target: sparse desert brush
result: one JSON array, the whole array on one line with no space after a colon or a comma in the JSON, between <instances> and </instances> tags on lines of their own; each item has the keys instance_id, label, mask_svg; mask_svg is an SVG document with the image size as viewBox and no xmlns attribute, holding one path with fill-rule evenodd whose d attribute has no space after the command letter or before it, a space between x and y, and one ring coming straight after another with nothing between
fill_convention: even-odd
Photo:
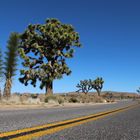
<instances>
[{"instance_id":1,"label":"sparse desert brush","mask_svg":"<svg viewBox=\"0 0 140 140\"><path fill-rule=\"evenodd\" d=\"M50 96L46 96L45 101L47 103L49 103L49 101L53 101L60 104L64 103L64 98L60 95L48 95Z\"/></svg>"},{"instance_id":2,"label":"sparse desert brush","mask_svg":"<svg viewBox=\"0 0 140 140\"><path fill-rule=\"evenodd\" d=\"M79 94L75 93L71 93L73 94L67 94L64 98L66 103L67 102L72 103L76 103L80 102L79 98Z\"/></svg>"},{"instance_id":3,"label":"sparse desert brush","mask_svg":"<svg viewBox=\"0 0 140 140\"><path fill-rule=\"evenodd\" d=\"M49 95L51 96L46 96L45 101L47 104L49 101L50 100L55 100L56 102L56 96L54 95Z\"/></svg>"},{"instance_id":4,"label":"sparse desert brush","mask_svg":"<svg viewBox=\"0 0 140 140\"><path fill-rule=\"evenodd\" d=\"M81 93L82 94L78 94L68 95L65 97L65 100L71 103L99 103L106 102L106 100L102 97L94 95Z\"/></svg>"},{"instance_id":5,"label":"sparse desert brush","mask_svg":"<svg viewBox=\"0 0 140 140\"><path fill-rule=\"evenodd\" d=\"M70 97L69 100L70 103L78 103L79 102L78 98L77 98L73 96L74 97Z\"/></svg>"},{"instance_id":6,"label":"sparse desert brush","mask_svg":"<svg viewBox=\"0 0 140 140\"><path fill-rule=\"evenodd\" d=\"M57 100L59 104L63 104L64 102L64 97L63 97L59 95L57 95Z\"/></svg>"},{"instance_id":7,"label":"sparse desert brush","mask_svg":"<svg viewBox=\"0 0 140 140\"><path fill-rule=\"evenodd\" d=\"M83 103L100 103L105 102L105 99L103 97L94 95L87 95L85 96L80 96L82 104Z\"/></svg>"},{"instance_id":8,"label":"sparse desert brush","mask_svg":"<svg viewBox=\"0 0 140 140\"><path fill-rule=\"evenodd\" d=\"M38 98L38 94L31 94L31 98L35 99Z\"/></svg>"},{"instance_id":9,"label":"sparse desert brush","mask_svg":"<svg viewBox=\"0 0 140 140\"><path fill-rule=\"evenodd\" d=\"M107 102L103 97L99 96L94 96L93 101L93 102L98 103L106 103Z\"/></svg>"}]
</instances>

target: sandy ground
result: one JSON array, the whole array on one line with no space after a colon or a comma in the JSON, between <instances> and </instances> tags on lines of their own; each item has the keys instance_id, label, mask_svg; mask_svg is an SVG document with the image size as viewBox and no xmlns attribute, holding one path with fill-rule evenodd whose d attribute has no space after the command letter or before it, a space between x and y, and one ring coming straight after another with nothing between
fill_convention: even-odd
<instances>
[{"instance_id":1,"label":"sandy ground","mask_svg":"<svg viewBox=\"0 0 140 140\"><path fill-rule=\"evenodd\" d=\"M98 105L109 104L113 104L111 103L71 103L57 104L50 104L44 103L46 104L43 104L39 105L41 104L37 105L24 105L18 104L20 105L12 104L8 105L2 104L0 104L0 110L15 110L30 109L34 109L49 108L63 108L68 107L66 108L76 107L85 106L89 106L94 105L92 106ZM115 103L114 101L113 103Z\"/></svg>"}]
</instances>

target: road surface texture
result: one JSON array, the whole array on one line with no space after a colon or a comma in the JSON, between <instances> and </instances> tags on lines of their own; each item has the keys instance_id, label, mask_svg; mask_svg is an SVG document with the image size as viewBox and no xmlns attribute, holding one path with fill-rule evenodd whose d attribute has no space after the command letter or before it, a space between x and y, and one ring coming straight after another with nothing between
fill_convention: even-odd
<instances>
[{"instance_id":1,"label":"road surface texture","mask_svg":"<svg viewBox=\"0 0 140 140\"><path fill-rule=\"evenodd\" d=\"M83 116L84 116L97 113L100 112L107 111L113 109L119 108L130 105L135 104L135 102L133 101L124 101L120 102L111 104L107 104L91 106L74 107L68 108L61 108L63 107L48 109L49 108L43 109L38 109L14 110L10 110L0 111L0 131L1 133L4 132L26 128L40 125L49 123L56 122L69 119L76 118Z\"/></svg>"},{"instance_id":2,"label":"road surface texture","mask_svg":"<svg viewBox=\"0 0 140 140\"><path fill-rule=\"evenodd\" d=\"M38 138L34 140L140 140L140 106L131 109L126 111L120 112L116 114L104 117L104 118L86 123L81 125L66 129L56 133Z\"/></svg>"}]
</instances>

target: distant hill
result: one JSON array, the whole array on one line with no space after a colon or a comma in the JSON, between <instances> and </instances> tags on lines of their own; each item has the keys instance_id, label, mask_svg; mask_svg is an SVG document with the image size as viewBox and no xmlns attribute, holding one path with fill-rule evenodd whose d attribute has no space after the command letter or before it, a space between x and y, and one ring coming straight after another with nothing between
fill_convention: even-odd
<instances>
[{"instance_id":1,"label":"distant hill","mask_svg":"<svg viewBox=\"0 0 140 140\"><path fill-rule=\"evenodd\" d=\"M138 94L134 92L135 93L131 92L124 92L110 91L102 91L101 94L103 96L108 93L112 93L114 97L119 98L120 97L124 97L125 99L125 97L129 98L130 97L131 98L140 96L139 94L138 96ZM64 94L69 94L67 95L72 94L79 94L81 93L73 92L69 92ZM97 92L90 92L87 94L93 95L91 94L96 95L97 95Z\"/></svg>"}]
</instances>

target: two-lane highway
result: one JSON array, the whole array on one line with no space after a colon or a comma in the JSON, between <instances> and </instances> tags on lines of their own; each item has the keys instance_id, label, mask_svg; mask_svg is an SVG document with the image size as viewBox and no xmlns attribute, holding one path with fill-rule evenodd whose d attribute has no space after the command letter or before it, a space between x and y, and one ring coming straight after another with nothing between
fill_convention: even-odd
<instances>
[{"instance_id":1,"label":"two-lane highway","mask_svg":"<svg viewBox=\"0 0 140 140\"><path fill-rule=\"evenodd\" d=\"M85 137L87 138L85 139L91 139L91 136L93 140L93 137L92 130L97 129L93 126L89 125L86 129L85 126L91 123L86 123L89 121L93 122L93 124L97 121L91 121L95 118L90 118L92 113L92 117L94 117L94 114L101 114L98 112L107 112L111 110L116 110L119 108L123 108L127 106L131 106L135 104L136 104L136 102L130 101L124 101L113 104L108 104L98 105L92 106L94 105L88 106L77 107L71 108L61 108L63 107L48 109L39 109L19 110L14 110L0 111L0 128L1 136L6 136L6 137L11 135L12 136L8 138L16 138L16 140L19 140L18 136L21 136L25 134L31 133L31 131L36 132L38 132L38 134L32 134L32 137L37 136L41 136L39 137L41 138L37 137L37 139L45 140L50 139L62 139L62 137L67 140L68 139L81 139ZM65 123L68 123L68 126L63 126L63 128L62 127L61 128L62 124L58 122L70 119L72 119L77 123L75 124L71 124L71 122L65 121ZM47 130L48 128L48 123L50 128L53 128L54 126L50 124L54 124L56 122L55 126L56 124L60 128L56 128L49 131L44 131L46 126L43 127L43 125L47 125ZM109 133L109 132L105 130L114 130L112 129L104 129L101 131L99 131L98 136L100 132L104 132ZM82 118L83 122L79 122L79 120L73 118ZM89 116L89 120L87 121L84 116ZM75 135L73 130L75 129L78 128L76 131L78 131ZM94 139L100 139L95 135L98 133L94 133L95 134ZM101 118L99 117L97 115L95 120ZM13 130L19 130L18 133L13 131ZM103 122L102 128L104 128L104 124ZM103 139L102 135L100 135L102 140ZM78 125L78 124L82 124L83 125L77 126ZM69 128L70 129L62 130L65 129L65 128ZM58 132L57 131L59 131L64 130L62 132ZM81 137L77 137L77 134L80 136ZM136 117L132 119L136 120ZM121 122L123 120L121 120L117 122ZM73 125L78 127L72 127ZM52 134L52 133L56 131L56 133ZM90 136L89 134L90 130L91 132ZM46 135L47 133L51 135ZM22 136L21 140L24 138ZM84 126L82 123L85 123ZM124 109L122 110L126 110L128 109ZM122 111L118 111L116 112L120 112ZM41 132L41 130L43 131L45 132ZM136 116L139 115L138 113ZM110 125L110 122L106 122L109 123ZM26 128L23 130L21 129ZM9 132L7 133L4 132ZM78 132L80 133L79 135Z\"/></svg>"},{"instance_id":2,"label":"two-lane highway","mask_svg":"<svg viewBox=\"0 0 140 140\"><path fill-rule=\"evenodd\" d=\"M125 102L120 102L113 104L105 104L101 105L76 107L66 108L61 107L57 108L55 108L47 109L49 108L39 109L13 110L4 110L6 111L1 110L0 113L0 132L4 132L14 130L25 128L29 127L36 126L48 123L65 120L73 118L78 118L76 117L84 116L96 113L101 112L108 110L117 108L133 104L135 103L131 101L123 101Z\"/></svg>"}]
</instances>

